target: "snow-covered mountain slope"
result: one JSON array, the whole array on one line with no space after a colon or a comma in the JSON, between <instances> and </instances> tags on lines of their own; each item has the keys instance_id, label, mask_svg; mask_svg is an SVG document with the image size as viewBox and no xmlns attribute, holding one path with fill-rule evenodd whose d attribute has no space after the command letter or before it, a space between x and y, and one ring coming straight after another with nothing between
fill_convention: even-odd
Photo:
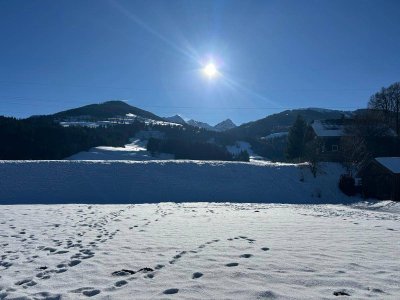
<instances>
[{"instance_id":1,"label":"snow-covered mountain slope","mask_svg":"<svg viewBox=\"0 0 400 300\"><path fill-rule=\"evenodd\" d=\"M216 131L216 129L212 126L207 123L193 120L193 119L190 120L186 122L189 125L205 129L212 131Z\"/></svg>"},{"instance_id":2,"label":"snow-covered mountain slope","mask_svg":"<svg viewBox=\"0 0 400 300\"><path fill-rule=\"evenodd\" d=\"M311 203L344 203L350 199L340 192L337 186L338 179L343 170L339 164L323 164L317 178L313 178L307 164L290 164L259 162L244 163L238 162L202 161L0 161L0 203L139 203L169 201L227 201L250 202Z\"/></svg>"},{"instance_id":3,"label":"snow-covered mountain slope","mask_svg":"<svg viewBox=\"0 0 400 300\"><path fill-rule=\"evenodd\" d=\"M330 299L399 299L399 246L400 219L399 214L355 208L341 205L304 205L205 203L163 203L143 205L32 205L0 206L0 240L1 250L0 273L0 299L39 300L112 299Z\"/></svg>"},{"instance_id":4,"label":"snow-covered mountain slope","mask_svg":"<svg viewBox=\"0 0 400 300\"><path fill-rule=\"evenodd\" d=\"M146 148L147 140L134 139L128 144L123 147L117 147L101 146L92 148L87 151L83 151L73 155L73 156L67 158L67 160L131 160L138 161L153 160L170 159L174 159L174 155L170 154L160 154L155 157L148 152Z\"/></svg>"},{"instance_id":5,"label":"snow-covered mountain slope","mask_svg":"<svg viewBox=\"0 0 400 300\"><path fill-rule=\"evenodd\" d=\"M236 126L231 119L227 119L223 121L214 126L214 128L218 131L225 131L236 127Z\"/></svg>"},{"instance_id":6,"label":"snow-covered mountain slope","mask_svg":"<svg viewBox=\"0 0 400 300\"><path fill-rule=\"evenodd\" d=\"M272 133L266 136L267 137L263 137L260 139L269 140L273 140L271 139L286 137L288 134L288 132L274 132L276 133Z\"/></svg>"},{"instance_id":7,"label":"snow-covered mountain slope","mask_svg":"<svg viewBox=\"0 0 400 300\"><path fill-rule=\"evenodd\" d=\"M165 121L179 124L186 124L185 120L180 116L178 115L173 115L175 116L168 117L164 117L164 119Z\"/></svg>"},{"instance_id":8,"label":"snow-covered mountain slope","mask_svg":"<svg viewBox=\"0 0 400 300\"><path fill-rule=\"evenodd\" d=\"M227 151L234 155L238 155L239 153L246 150L250 157L250 161L257 160L265 160L264 158L253 152L251 145L247 142L243 141L237 141L234 145L230 145L226 146Z\"/></svg>"}]
</instances>

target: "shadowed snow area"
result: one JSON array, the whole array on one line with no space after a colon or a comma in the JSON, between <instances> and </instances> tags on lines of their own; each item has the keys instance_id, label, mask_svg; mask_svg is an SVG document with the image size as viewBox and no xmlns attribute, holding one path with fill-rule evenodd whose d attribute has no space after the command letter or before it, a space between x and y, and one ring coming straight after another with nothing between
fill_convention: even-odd
<instances>
[{"instance_id":1,"label":"shadowed snow area","mask_svg":"<svg viewBox=\"0 0 400 300\"><path fill-rule=\"evenodd\" d=\"M272 299L331 299L342 296L357 300L372 297L383 299L398 299L400 282L399 271L400 216L395 204L387 202L379 207L362 202L354 206L334 205L231 204L227 203L173 203L125 205L37 205L0 206L0 299L40 300L61 299Z\"/></svg>"},{"instance_id":2,"label":"shadowed snow area","mask_svg":"<svg viewBox=\"0 0 400 300\"><path fill-rule=\"evenodd\" d=\"M213 201L279 203L345 203L351 200L341 192L336 184L344 170L339 164L329 163L322 164L316 179L312 175L307 164L291 164L260 162L243 163L239 162L203 161L167 161L0 161L0 204L33 203L53 204L58 203L150 203L171 201L176 202L186 202L193 201L208 202Z\"/></svg>"}]
</instances>

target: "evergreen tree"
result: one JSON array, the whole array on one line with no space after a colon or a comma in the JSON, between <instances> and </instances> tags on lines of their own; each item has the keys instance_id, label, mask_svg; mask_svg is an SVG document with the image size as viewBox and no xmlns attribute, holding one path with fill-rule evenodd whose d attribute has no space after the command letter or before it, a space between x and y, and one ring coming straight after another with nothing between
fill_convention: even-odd
<instances>
[{"instance_id":1,"label":"evergreen tree","mask_svg":"<svg viewBox=\"0 0 400 300\"><path fill-rule=\"evenodd\" d=\"M241 152L237 154L234 158L234 160L248 162L250 161L250 157L248 151L246 150L241 150L243 151L239 151Z\"/></svg>"},{"instance_id":2,"label":"evergreen tree","mask_svg":"<svg viewBox=\"0 0 400 300\"><path fill-rule=\"evenodd\" d=\"M287 158L289 159L293 159L300 158L304 156L305 146L305 140L307 129L307 125L303 118L299 115L298 115L292 127L290 128L288 136L287 151Z\"/></svg>"}]
</instances>

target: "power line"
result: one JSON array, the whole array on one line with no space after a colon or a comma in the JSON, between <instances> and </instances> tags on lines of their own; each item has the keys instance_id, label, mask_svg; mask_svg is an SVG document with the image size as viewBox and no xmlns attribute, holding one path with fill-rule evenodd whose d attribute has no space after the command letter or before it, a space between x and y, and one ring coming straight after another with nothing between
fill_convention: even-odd
<instances>
[{"instance_id":1,"label":"power line","mask_svg":"<svg viewBox=\"0 0 400 300\"><path fill-rule=\"evenodd\" d=\"M163 89L146 88L126 87L116 86L98 85L76 84L54 83L49 83L26 81L10 81L0 80L0 84L13 85L34 85L64 87L83 88L87 88L100 89L98 88L111 89L127 90L136 91L153 91L157 90L160 91L179 92L183 92L185 89L173 89L169 88ZM367 88L364 87L360 88L291 88L293 89L287 88L268 88L267 91L287 91L292 92L301 91L376 91L376 88Z\"/></svg>"},{"instance_id":2,"label":"power line","mask_svg":"<svg viewBox=\"0 0 400 300\"><path fill-rule=\"evenodd\" d=\"M295 106L259 107L232 107L228 106L224 107L200 106L181 106L159 105L142 105L137 108L150 108L173 109L189 109L222 110L286 110L295 109L318 108L314 106L302 107ZM323 109L349 110L362 108L364 107L358 106L324 106ZM5 101L0 100L0 104L6 104L22 106L33 106L29 103L25 103L10 101ZM55 101L52 103L50 103L45 100L41 101L41 102L49 104L53 104L55 105L61 103L72 103L67 101ZM85 104L79 104L79 105L83 106L87 104ZM74 102L78 104L79 102Z\"/></svg>"}]
</instances>

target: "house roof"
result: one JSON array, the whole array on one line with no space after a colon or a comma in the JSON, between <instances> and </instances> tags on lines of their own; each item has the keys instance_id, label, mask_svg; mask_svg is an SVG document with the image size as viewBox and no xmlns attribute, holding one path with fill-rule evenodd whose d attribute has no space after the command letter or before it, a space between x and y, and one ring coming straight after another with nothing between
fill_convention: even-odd
<instances>
[{"instance_id":1,"label":"house roof","mask_svg":"<svg viewBox=\"0 0 400 300\"><path fill-rule=\"evenodd\" d=\"M400 174L400 157L379 157L375 158L376 161L389 170L393 173L398 174Z\"/></svg>"},{"instance_id":2,"label":"house roof","mask_svg":"<svg viewBox=\"0 0 400 300\"><path fill-rule=\"evenodd\" d=\"M311 125L316 135L320 137L337 137L344 136L344 126L335 122L333 122L330 120L315 120Z\"/></svg>"}]
</instances>

